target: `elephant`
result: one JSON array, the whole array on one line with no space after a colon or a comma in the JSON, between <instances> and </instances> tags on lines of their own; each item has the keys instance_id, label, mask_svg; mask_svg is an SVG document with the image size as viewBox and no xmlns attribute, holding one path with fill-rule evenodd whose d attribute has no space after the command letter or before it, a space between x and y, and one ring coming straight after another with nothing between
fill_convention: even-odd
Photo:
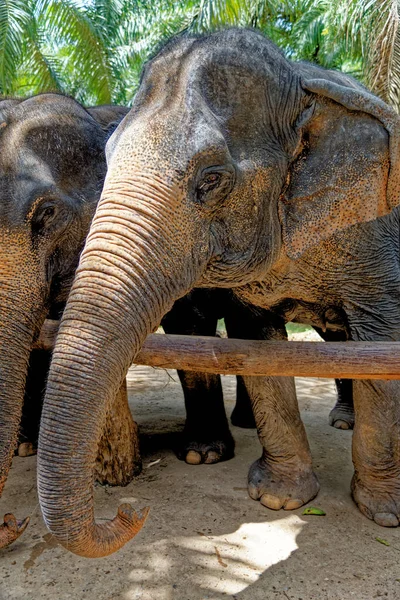
<instances>
[{"instance_id":1,"label":"elephant","mask_svg":"<svg viewBox=\"0 0 400 600\"><path fill-rule=\"evenodd\" d=\"M94 210L99 199L106 169L104 149L109 132L102 115L102 125L73 99L57 94L42 94L25 100L6 100L0 103L0 176L2 261L0 270L1 286L0 310L2 325L0 336L0 375L2 386L0 396L0 495L5 484L21 425L18 452L20 456L32 455L38 434L42 396L50 361L50 352L30 349L46 317L57 319L62 312ZM115 398L125 419L111 413L105 431L105 437L99 448L97 479L114 483L127 483L140 468L140 456L137 445L137 432L128 407L126 389L123 385ZM25 529L29 519L19 521L8 513L0 530L0 548L12 543ZM120 449L117 457L107 448L111 438ZM106 107L113 122L122 118L119 109L111 116L111 107ZM126 447L117 441L120 436Z\"/></svg>"},{"instance_id":2,"label":"elephant","mask_svg":"<svg viewBox=\"0 0 400 600\"><path fill-rule=\"evenodd\" d=\"M4 256L1 276L7 295L0 303L2 323L0 365L3 394L0 398L0 495L6 480L17 438L19 456L28 456L36 452L43 395L51 357L50 351L30 349L45 318L58 319L62 313L80 254L100 193L105 173L104 145L110 132L129 110L124 107L100 106L86 109L70 98L57 94L43 94L24 100L7 100L0 103L2 122L0 126L0 185L2 204L1 224ZM211 463L230 458L233 454L234 442L227 423L219 378L215 376L180 372L187 410L187 420L182 442L181 457L191 464ZM118 404L107 423L97 457L96 478L103 483L126 485L140 470L141 464L136 425L130 414L123 383L116 397ZM231 321L235 306L228 291L197 290L177 303L163 322L165 331L197 333L215 335L216 320L225 314ZM28 523L27 519L20 521L8 513L0 530L0 548L8 545L20 536ZM236 422L252 426L252 413L246 391L239 378ZM258 310L259 331L268 315Z\"/></svg>"},{"instance_id":3,"label":"elephant","mask_svg":"<svg viewBox=\"0 0 400 600\"><path fill-rule=\"evenodd\" d=\"M350 379L335 379L335 384L337 396L335 404L329 414L329 424L333 427L344 430L353 429L355 420L354 415L353 390L353 381ZM344 332L327 330L323 331L319 328L315 327L316 330L325 342L342 342L348 340L348 336Z\"/></svg>"},{"instance_id":4,"label":"elephant","mask_svg":"<svg viewBox=\"0 0 400 600\"><path fill-rule=\"evenodd\" d=\"M33 350L30 355L20 429L17 452L18 456L29 456L36 453L43 396L51 358L51 353L47 351ZM97 105L85 109L99 124L108 136L110 132L129 111L127 107L115 105ZM0 112L3 108L7 111L23 100L14 98L0 102ZM65 300L56 306L51 305L49 316L56 318L61 315ZM69 280L65 282L66 286L64 292L65 298L70 285L71 272L68 273ZM61 101L62 96L52 97L54 102ZM7 112L3 113L3 119L6 120ZM75 251L79 252L78 244ZM84 229L81 235L85 235Z\"/></svg>"},{"instance_id":5,"label":"elephant","mask_svg":"<svg viewBox=\"0 0 400 600\"><path fill-rule=\"evenodd\" d=\"M141 529L148 511L136 511L128 504L121 505L112 523L95 523L92 484L97 444L116 391L147 335L155 329L174 302L195 288L228 288L244 303L270 311L278 333L287 321L294 320L345 334L350 340L398 340L400 336L399 259L399 117L390 107L347 76L303 63L290 62L266 37L253 30L229 29L203 36L186 34L173 39L145 66L132 109L108 141L106 149L108 168L103 191L89 232L63 316L49 374L39 435L38 488L44 521L60 543L79 556L101 557L119 549ZM243 377L251 399L263 454L249 469L249 495L270 509L297 509L319 492L307 438L298 409L292 378ZM400 414L398 381L354 380L353 384L354 418L352 495L361 512L382 526L398 526L400 514ZM61 427L56 418L61 409L67 416ZM55 446L62 450L56 455L51 450Z\"/></svg>"},{"instance_id":6,"label":"elephant","mask_svg":"<svg viewBox=\"0 0 400 600\"><path fill-rule=\"evenodd\" d=\"M123 106L117 105L109 105L105 104L103 105L99 105L87 107L86 109L89 114L98 121L100 125L107 129L109 128L111 123L121 121L124 117L129 111L129 108Z\"/></svg>"}]
</instances>

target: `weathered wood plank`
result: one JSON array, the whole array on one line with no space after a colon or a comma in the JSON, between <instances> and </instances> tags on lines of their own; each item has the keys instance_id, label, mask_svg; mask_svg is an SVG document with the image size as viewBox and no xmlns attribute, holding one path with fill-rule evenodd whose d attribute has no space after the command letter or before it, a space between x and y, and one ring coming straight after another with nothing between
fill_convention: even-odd
<instances>
[{"instance_id":1,"label":"weathered wood plank","mask_svg":"<svg viewBox=\"0 0 400 600\"><path fill-rule=\"evenodd\" d=\"M227 374L285 376L367 379L400 379L400 342L305 342L259 341L228 339L209 337L152 334L147 338L141 351L135 359L135 364L147 365L155 367L190 370L200 372ZM58 326L58 321L46 321L38 341L35 347L49 349L53 348Z\"/></svg>"}]
</instances>

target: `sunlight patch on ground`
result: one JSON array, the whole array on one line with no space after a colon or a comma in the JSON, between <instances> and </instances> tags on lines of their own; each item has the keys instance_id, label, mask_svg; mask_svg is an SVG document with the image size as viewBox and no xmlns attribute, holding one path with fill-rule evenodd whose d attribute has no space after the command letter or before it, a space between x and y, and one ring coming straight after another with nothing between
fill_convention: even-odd
<instances>
[{"instance_id":1,"label":"sunlight patch on ground","mask_svg":"<svg viewBox=\"0 0 400 600\"><path fill-rule=\"evenodd\" d=\"M253 523L244 523L233 533L219 536L201 535L194 537L178 537L153 543L140 552L141 559L135 570L131 571L129 578L133 584L125 596L126 600L173 600L175 588L184 586L192 590L192 598L217 598L219 594L234 594L238 593L257 580L261 574L273 565L288 558L297 547L296 539L305 522L296 515L288 515L273 522ZM184 581L181 576L175 581L174 576L182 565L182 561L186 565Z\"/></svg>"}]
</instances>

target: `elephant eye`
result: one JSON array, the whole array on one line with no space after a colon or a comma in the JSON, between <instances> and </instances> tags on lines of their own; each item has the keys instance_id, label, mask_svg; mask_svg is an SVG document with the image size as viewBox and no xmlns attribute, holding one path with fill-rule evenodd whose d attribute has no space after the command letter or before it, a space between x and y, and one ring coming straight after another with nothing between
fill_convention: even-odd
<instances>
[{"instance_id":1,"label":"elephant eye","mask_svg":"<svg viewBox=\"0 0 400 600\"><path fill-rule=\"evenodd\" d=\"M204 177L200 183L197 188L197 199L202 200L205 195L209 192L217 187L222 179L222 175L219 173L209 173Z\"/></svg>"},{"instance_id":2,"label":"elephant eye","mask_svg":"<svg viewBox=\"0 0 400 600\"><path fill-rule=\"evenodd\" d=\"M51 206L44 209L42 213L42 218L48 219L53 216L54 216L55 212L55 207Z\"/></svg>"},{"instance_id":3,"label":"elephant eye","mask_svg":"<svg viewBox=\"0 0 400 600\"><path fill-rule=\"evenodd\" d=\"M58 210L56 205L50 200L38 205L31 216L31 224L33 232L38 233L43 230L50 226L53 222L57 214Z\"/></svg>"},{"instance_id":4,"label":"elephant eye","mask_svg":"<svg viewBox=\"0 0 400 600\"><path fill-rule=\"evenodd\" d=\"M196 185L195 194L197 201L209 205L211 202L213 205L229 193L233 185L235 177L233 168L229 166L222 167L211 167L204 170Z\"/></svg>"}]
</instances>

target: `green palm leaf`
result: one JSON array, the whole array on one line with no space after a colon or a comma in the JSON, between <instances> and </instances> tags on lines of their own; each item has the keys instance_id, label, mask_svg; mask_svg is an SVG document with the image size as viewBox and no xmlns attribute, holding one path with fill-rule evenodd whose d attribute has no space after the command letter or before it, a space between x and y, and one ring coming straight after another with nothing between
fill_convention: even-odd
<instances>
[{"instance_id":1,"label":"green palm leaf","mask_svg":"<svg viewBox=\"0 0 400 600\"><path fill-rule=\"evenodd\" d=\"M26 42L25 35L32 30L33 20L32 8L31 3L21 0L0 0L0 93L7 94L13 90L13 84L17 75L17 68L22 56Z\"/></svg>"},{"instance_id":2,"label":"green palm leaf","mask_svg":"<svg viewBox=\"0 0 400 600\"><path fill-rule=\"evenodd\" d=\"M67 45L69 50L69 59L74 64L78 77L84 76L88 87L99 103L108 103L112 101L113 87L112 73L106 49L107 45L100 28L96 28L94 24L89 17L73 0L57 0L49 3L42 17L47 29L48 35L60 45Z\"/></svg>"}]
</instances>

